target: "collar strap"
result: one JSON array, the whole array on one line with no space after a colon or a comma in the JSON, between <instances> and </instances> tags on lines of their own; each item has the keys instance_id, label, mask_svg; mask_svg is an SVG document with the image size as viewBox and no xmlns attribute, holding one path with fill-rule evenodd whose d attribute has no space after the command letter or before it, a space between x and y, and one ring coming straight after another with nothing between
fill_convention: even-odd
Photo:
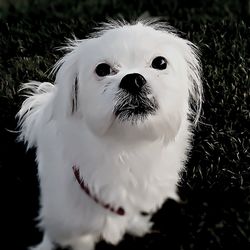
<instances>
[{"instance_id":1,"label":"collar strap","mask_svg":"<svg viewBox=\"0 0 250 250\"><path fill-rule=\"evenodd\" d=\"M117 208L117 209L111 206L111 204L106 203L98 199L98 197L94 194L92 194L88 186L85 182L83 178L80 176L80 172L78 167L77 166L73 166L72 168L74 173L74 175L82 190L91 198L98 204L109 211L121 216L125 215L125 210L121 207Z\"/></svg>"}]
</instances>

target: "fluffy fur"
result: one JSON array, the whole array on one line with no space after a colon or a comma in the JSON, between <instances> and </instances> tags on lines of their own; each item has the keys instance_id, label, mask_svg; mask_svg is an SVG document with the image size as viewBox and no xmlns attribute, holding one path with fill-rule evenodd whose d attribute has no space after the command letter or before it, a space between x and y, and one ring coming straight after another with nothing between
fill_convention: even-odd
<instances>
[{"instance_id":1,"label":"fluffy fur","mask_svg":"<svg viewBox=\"0 0 250 250\"><path fill-rule=\"evenodd\" d=\"M70 246L75 250L92 250L99 239L103 239L109 243L116 244L122 239L125 232L140 236L150 231L151 224L150 217L169 197L178 199L176 193L179 172L184 165L190 146L192 123L196 123L200 112L202 92L200 76L200 65L196 47L190 42L177 36L173 29L162 23L151 21L138 21L132 24L113 21L104 25L95 33L86 39L70 41L67 47L67 53L55 66L54 70L56 74L55 85L49 83L31 82L23 85L28 97L24 102L18 115L21 131L19 139L27 143L27 148L36 147L41 194L40 226L44 232L44 238L41 244L31 249L40 250L52 250L54 243L64 246ZM83 191L73 175L72 166L78 166L82 178L87 184L90 191L100 199L116 208L123 207L126 212L123 216L113 213L96 202ZM135 96L121 89L120 84L125 75L138 73L147 81ZM159 56L164 57L168 63L166 69L160 70L152 67L152 61ZM110 64L110 74L101 77L96 74L96 66L101 63ZM141 212L148 212L146 216Z\"/></svg>"}]
</instances>

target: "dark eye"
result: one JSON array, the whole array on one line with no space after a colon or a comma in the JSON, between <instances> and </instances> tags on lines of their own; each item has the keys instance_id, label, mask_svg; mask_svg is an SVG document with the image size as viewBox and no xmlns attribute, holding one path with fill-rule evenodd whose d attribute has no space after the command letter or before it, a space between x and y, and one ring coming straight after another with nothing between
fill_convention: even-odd
<instances>
[{"instance_id":1,"label":"dark eye","mask_svg":"<svg viewBox=\"0 0 250 250\"><path fill-rule=\"evenodd\" d=\"M105 63L101 63L96 67L95 71L98 76L103 77L111 74L112 73L112 69L111 69L110 65L109 65Z\"/></svg>"},{"instance_id":2,"label":"dark eye","mask_svg":"<svg viewBox=\"0 0 250 250\"><path fill-rule=\"evenodd\" d=\"M160 70L163 70L167 68L167 62L166 58L162 57L163 56L159 56L155 58L154 58L151 65L152 67L152 68Z\"/></svg>"}]
</instances>

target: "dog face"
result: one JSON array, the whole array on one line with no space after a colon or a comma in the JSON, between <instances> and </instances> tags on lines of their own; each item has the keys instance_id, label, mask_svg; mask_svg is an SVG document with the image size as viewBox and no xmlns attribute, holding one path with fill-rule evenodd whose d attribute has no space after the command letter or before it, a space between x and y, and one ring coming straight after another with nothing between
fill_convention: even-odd
<instances>
[{"instance_id":1,"label":"dog face","mask_svg":"<svg viewBox=\"0 0 250 250\"><path fill-rule=\"evenodd\" d=\"M56 81L58 88L57 95L59 106L57 113L64 112L64 115L74 117L85 123L92 132L101 135L107 134L132 135L132 137L142 134L153 138L162 136L173 139L177 133L182 121L187 119L187 116L190 112L190 100L193 99L200 106L201 91L199 74L200 68L194 45L186 40L180 38L169 29L161 25L145 24L140 22L133 25L125 24L126 25L114 24L106 25L103 29L87 39L74 41L68 46L69 52L56 66L58 70Z\"/></svg>"}]
</instances>

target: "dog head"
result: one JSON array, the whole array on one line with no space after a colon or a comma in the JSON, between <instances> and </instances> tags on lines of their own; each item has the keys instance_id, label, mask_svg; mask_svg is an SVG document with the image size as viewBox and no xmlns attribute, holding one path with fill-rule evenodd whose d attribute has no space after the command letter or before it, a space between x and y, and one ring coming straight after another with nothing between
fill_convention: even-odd
<instances>
[{"instance_id":1,"label":"dog head","mask_svg":"<svg viewBox=\"0 0 250 250\"><path fill-rule=\"evenodd\" d=\"M139 21L133 24L114 22L106 24L87 39L70 41L67 47L68 52L57 64L55 68L57 72L56 78L57 94L55 105L57 106L57 113L66 119L74 119L84 123L93 133L100 135L119 134L133 137L142 134L152 138L164 136L170 139L175 137L183 120L187 120L188 115L192 113L190 103L196 103L196 121L199 115L201 102L201 93L200 66L196 47L190 42L177 36L173 29L162 23Z\"/></svg>"}]
</instances>

